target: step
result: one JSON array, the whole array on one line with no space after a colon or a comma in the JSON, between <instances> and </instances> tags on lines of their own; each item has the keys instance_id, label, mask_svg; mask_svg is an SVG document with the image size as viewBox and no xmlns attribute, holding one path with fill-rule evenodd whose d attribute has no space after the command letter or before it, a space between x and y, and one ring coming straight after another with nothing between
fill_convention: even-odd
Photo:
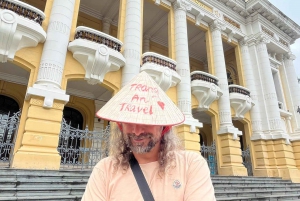
<instances>
[{"instance_id":1,"label":"step","mask_svg":"<svg viewBox=\"0 0 300 201\"><path fill-rule=\"evenodd\" d=\"M216 198L217 197L219 198L224 197L228 197L232 198L237 197L254 197L252 198L261 197L266 197L274 195L300 195L300 191L290 190L275 190L269 191L263 190L255 191L245 191L241 192L233 190L234 191L225 191L227 192L221 191L215 191Z\"/></svg>"},{"instance_id":2,"label":"step","mask_svg":"<svg viewBox=\"0 0 300 201\"><path fill-rule=\"evenodd\" d=\"M216 198L216 201L288 201L286 200L300 201L300 194L296 194L298 195L274 195L268 196L252 197L238 197L232 198L234 197L220 198Z\"/></svg>"},{"instance_id":3,"label":"step","mask_svg":"<svg viewBox=\"0 0 300 201\"><path fill-rule=\"evenodd\" d=\"M37 175L44 176L42 175L53 176L90 176L91 172L91 170L74 171L70 170L35 170L17 169L1 169L0 167L0 177L10 175L14 176L23 175Z\"/></svg>"},{"instance_id":4,"label":"step","mask_svg":"<svg viewBox=\"0 0 300 201\"><path fill-rule=\"evenodd\" d=\"M217 181L213 182L214 187L215 186L222 185L234 186L235 185L247 186L256 185L262 186L267 185L283 185L287 186L293 184L292 182L272 182L264 181L256 182L258 181L252 182L245 182L237 181L233 181L227 180L229 181Z\"/></svg>"},{"instance_id":5,"label":"step","mask_svg":"<svg viewBox=\"0 0 300 201\"><path fill-rule=\"evenodd\" d=\"M84 192L85 188L78 188L74 187L70 188L52 188L50 189L46 187L44 188L38 187L26 188L1 188L0 191L0 197L28 197L40 195L41 196L54 195L58 196L59 195L65 196L63 195L71 195L82 196Z\"/></svg>"},{"instance_id":6,"label":"step","mask_svg":"<svg viewBox=\"0 0 300 201\"><path fill-rule=\"evenodd\" d=\"M253 187L245 186L237 186L239 185L232 187L232 186L230 187L226 185L222 186L220 186L214 187L215 191L222 191L226 192L234 189L236 191L241 191L239 192L247 191L251 191L255 192L261 190L271 191L276 190L295 190L299 191L300 190L300 186L299 185L295 186L292 185L288 186L276 186L272 185L260 186L251 186Z\"/></svg>"},{"instance_id":7,"label":"step","mask_svg":"<svg viewBox=\"0 0 300 201\"><path fill-rule=\"evenodd\" d=\"M49 196L45 196L41 197L39 196L21 197L0 197L0 201L37 201L41 200L54 201L80 201L82 197L83 196L69 195L64 196L62 195L53 195Z\"/></svg>"}]
</instances>

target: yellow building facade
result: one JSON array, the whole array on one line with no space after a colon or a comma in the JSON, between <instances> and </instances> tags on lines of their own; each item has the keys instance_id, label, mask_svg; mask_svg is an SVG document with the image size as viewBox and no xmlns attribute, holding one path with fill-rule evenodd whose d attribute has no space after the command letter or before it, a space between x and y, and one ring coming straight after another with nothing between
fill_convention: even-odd
<instances>
[{"instance_id":1,"label":"yellow building facade","mask_svg":"<svg viewBox=\"0 0 300 201\"><path fill-rule=\"evenodd\" d=\"M236 176L248 176L281 177L296 182L300 182L300 138L297 108L300 98L297 94L294 76L293 56L288 46L300 36L300 27L289 20L274 19L281 12L272 5L271 16L264 16L263 12L268 8L266 0L237 1L236 5L223 1L173 0L101 0L97 1L87 0L28 0L24 1L0 0L0 7L0 49L0 102L1 120L5 126L0 136L0 164L6 167L25 169L48 169L57 170L61 168L89 168L99 160L108 155L108 135L110 123L96 117L95 114L120 88L142 70L150 74L186 116L186 121L175 128L177 133L182 139L185 149L200 152L207 159L212 174Z\"/></svg>"}]
</instances>

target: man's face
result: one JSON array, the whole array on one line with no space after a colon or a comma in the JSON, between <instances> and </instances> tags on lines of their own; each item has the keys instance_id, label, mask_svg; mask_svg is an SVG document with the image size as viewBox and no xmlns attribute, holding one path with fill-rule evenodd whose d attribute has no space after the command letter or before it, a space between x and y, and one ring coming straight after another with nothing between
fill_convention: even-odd
<instances>
[{"instance_id":1,"label":"man's face","mask_svg":"<svg viewBox=\"0 0 300 201\"><path fill-rule=\"evenodd\" d=\"M124 139L128 147L135 153L139 153L139 154L143 153L147 153L151 151L154 146L160 141L161 137L162 130L163 126L144 125L130 124L126 123L122 123L122 124Z\"/></svg>"}]
</instances>

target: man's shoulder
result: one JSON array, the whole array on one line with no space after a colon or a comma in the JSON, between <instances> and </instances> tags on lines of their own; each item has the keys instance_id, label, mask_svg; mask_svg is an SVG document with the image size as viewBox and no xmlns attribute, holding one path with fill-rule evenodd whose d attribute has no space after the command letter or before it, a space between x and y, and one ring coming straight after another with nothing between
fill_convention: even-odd
<instances>
[{"instance_id":1,"label":"man's shoulder","mask_svg":"<svg viewBox=\"0 0 300 201\"><path fill-rule=\"evenodd\" d=\"M104 158L99 161L96 165L95 168L96 168L101 170L108 169L113 165L113 161L114 161L113 157L109 156L109 157Z\"/></svg>"},{"instance_id":2,"label":"man's shoulder","mask_svg":"<svg viewBox=\"0 0 300 201\"><path fill-rule=\"evenodd\" d=\"M186 151L178 151L174 152L175 154L175 156L179 162L184 161L189 163L193 161L205 161L200 152L190 151L184 150Z\"/></svg>"}]
</instances>

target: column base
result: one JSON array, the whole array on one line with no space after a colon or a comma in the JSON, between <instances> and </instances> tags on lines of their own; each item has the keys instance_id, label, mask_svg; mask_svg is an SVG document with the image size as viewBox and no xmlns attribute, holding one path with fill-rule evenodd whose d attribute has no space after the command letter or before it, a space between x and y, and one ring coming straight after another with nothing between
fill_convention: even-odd
<instances>
[{"instance_id":1,"label":"column base","mask_svg":"<svg viewBox=\"0 0 300 201\"><path fill-rule=\"evenodd\" d=\"M218 132L217 133L218 135L223 134L231 134L233 135L233 139L236 140L238 136L242 135L242 131L240 131L232 125L228 126L221 126Z\"/></svg>"},{"instance_id":2,"label":"column base","mask_svg":"<svg viewBox=\"0 0 300 201\"><path fill-rule=\"evenodd\" d=\"M200 122L198 121L200 120L195 119L192 117L187 117L183 124L185 125L189 125L190 127L190 131L191 133L195 133L196 132L196 128L202 128L203 126L204 125Z\"/></svg>"},{"instance_id":3,"label":"column base","mask_svg":"<svg viewBox=\"0 0 300 201\"><path fill-rule=\"evenodd\" d=\"M217 146L218 154L218 171L219 175L228 176L246 176L248 175L246 167L242 164L243 160L242 159L240 144L239 139L234 139L232 133L226 133L228 134L218 135L218 142Z\"/></svg>"},{"instance_id":4,"label":"column base","mask_svg":"<svg viewBox=\"0 0 300 201\"><path fill-rule=\"evenodd\" d=\"M219 175L226 176L248 176L247 169L243 166L239 167L235 166L231 167L223 167L219 168L219 172L218 170Z\"/></svg>"},{"instance_id":5,"label":"column base","mask_svg":"<svg viewBox=\"0 0 300 201\"><path fill-rule=\"evenodd\" d=\"M198 134L199 130L197 128L195 133L191 133L190 130L190 125L187 125L183 124L176 127L177 131L177 133L180 138L183 142L183 143L185 150L189 150L193 151L200 152L200 137Z\"/></svg>"},{"instance_id":6,"label":"column base","mask_svg":"<svg viewBox=\"0 0 300 201\"><path fill-rule=\"evenodd\" d=\"M60 168L60 162L61 158L57 151L56 155L55 153L51 154L47 153L23 151L21 149L16 153L15 153L11 167L11 168L22 169L30 169L51 170L59 170Z\"/></svg>"},{"instance_id":7,"label":"column base","mask_svg":"<svg viewBox=\"0 0 300 201\"><path fill-rule=\"evenodd\" d=\"M278 169L279 174L282 179L290 180L295 183L300 183L300 170L296 169L293 169L286 168L282 169Z\"/></svg>"}]
</instances>

